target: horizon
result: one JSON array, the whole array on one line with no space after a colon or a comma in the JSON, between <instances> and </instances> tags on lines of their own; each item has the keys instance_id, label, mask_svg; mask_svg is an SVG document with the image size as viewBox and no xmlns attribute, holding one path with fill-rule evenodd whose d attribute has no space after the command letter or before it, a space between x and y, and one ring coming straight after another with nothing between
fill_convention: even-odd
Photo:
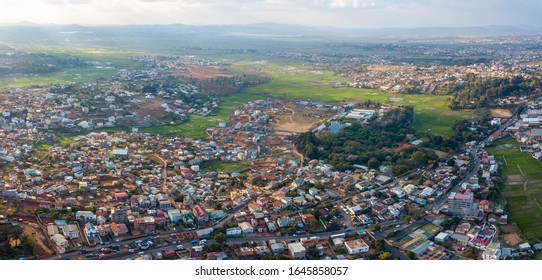
<instances>
[{"instance_id":1,"label":"horizon","mask_svg":"<svg viewBox=\"0 0 542 280\"><path fill-rule=\"evenodd\" d=\"M202 1L190 0L134 0L116 1L94 0L31 0L25 1L5 0L0 11L1 25L15 25L26 22L42 25L120 26L125 25L171 25L175 24L192 25L245 25L267 23L289 24L316 27L361 29L448 27L519 26L542 27L537 14L542 7L542 0L524 1L499 0L495 1L481 0L472 1L462 0L452 2L433 0L306 0L296 1L274 0L206 0Z\"/></svg>"}]
</instances>

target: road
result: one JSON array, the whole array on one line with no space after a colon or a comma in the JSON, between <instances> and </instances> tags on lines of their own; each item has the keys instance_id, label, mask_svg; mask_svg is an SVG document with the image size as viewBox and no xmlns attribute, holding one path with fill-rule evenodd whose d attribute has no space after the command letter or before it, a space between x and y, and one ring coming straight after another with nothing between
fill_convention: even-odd
<instances>
[{"instance_id":1,"label":"road","mask_svg":"<svg viewBox=\"0 0 542 280\"><path fill-rule=\"evenodd\" d=\"M309 233L304 233L295 236L293 235L267 237L247 236L241 238L231 239L227 242L238 242L267 241L273 239L280 241L288 241L297 240L301 238L320 237L328 237L335 234L345 233L343 229L331 232ZM472 148L470 154L473 160L473 165L471 169L463 178L460 182L450 189L447 193L458 191L462 184L467 181L478 172L480 165L478 157L478 153L488 142L489 136ZM397 219L396 220L379 223L383 229L389 228L374 235L379 239L382 239L386 233L396 229L395 227L403 222ZM91 253L99 253L101 248L117 245L127 245L133 243L134 239L124 240L108 245L99 245L88 250L86 254ZM430 210L441 207L447 200L447 195L445 193L435 201L426 205L426 209ZM67 257L81 259L85 257L79 251L75 251L57 256L52 256L45 259L62 259ZM384 189L397 182L403 180L412 175L421 173L419 171L414 171L396 178L391 182L380 186L375 189ZM155 158L164 165L163 176L163 188L166 192L167 184L167 163L157 154L150 155ZM401 251L386 244L384 249L391 252L395 259L405 259L406 257ZM151 253L155 254L164 250L175 249L180 244L171 244L167 246L145 250L146 254ZM224 227L233 218L234 214L229 214L211 228L218 229ZM500 126L496 131L502 131L506 129L518 119L517 112L508 122ZM171 231L158 235L158 238L168 238L179 231ZM364 226L354 227L352 223L348 223L348 227L354 232L360 229L368 229ZM123 259L137 256L136 252L113 259ZM186 249L192 248L190 243L183 244ZM336 204L350 198L342 198L335 202ZM346 221L349 221L348 217L348 213L344 213ZM403 229L409 225L402 225L399 229ZM195 230L190 230L185 232L197 231Z\"/></svg>"},{"instance_id":2,"label":"road","mask_svg":"<svg viewBox=\"0 0 542 280\"><path fill-rule=\"evenodd\" d=\"M436 209L440 208L446 202L448 198L448 193L453 192L457 192L463 183L467 182L468 180L478 172L480 166L480 162L478 156L479 151L489 143L488 140L493 133L487 137L472 148L470 155L473 160L473 166L471 170L466 174L460 182L453 187L448 190L446 194L444 194L432 203L429 203L424 207L429 210ZM516 114L510 118L507 122L499 127L495 132L501 132L507 129L509 126L517 121L519 115L516 111Z\"/></svg>"}]
</instances>

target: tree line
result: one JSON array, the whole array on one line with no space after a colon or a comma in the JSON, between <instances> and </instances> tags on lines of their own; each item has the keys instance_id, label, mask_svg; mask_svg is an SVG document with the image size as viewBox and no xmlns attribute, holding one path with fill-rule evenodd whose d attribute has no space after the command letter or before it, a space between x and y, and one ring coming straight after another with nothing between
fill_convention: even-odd
<instances>
[{"instance_id":1,"label":"tree line","mask_svg":"<svg viewBox=\"0 0 542 280\"><path fill-rule=\"evenodd\" d=\"M354 123L337 133L326 132L316 135L312 132L301 133L296 140L296 146L307 158L324 160L334 166L338 170L354 170L353 164L361 164L366 165L370 168L378 168L382 163L393 167L394 173L399 174L404 173L414 168L425 165L437 158L433 152L415 147L408 147L401 149L396 149L400 143L408 142L408 137L415 133L411 126L415 110L411 107L402 107L389 110L379 119L375 117L370 120L366 124Z\"/></svg>"},{"instance_id":2,"label":"tree line","mask_svg":"<svg viewBox=\"0 0 542 280\"><path fill-rule=\"evenodd\" d=\"M477 77L473 74L468 74L465 79L464 83L453 88L449 92L452 96L448 105L451 110L468 109L489 108L492 104L492 100L515 95L522 96L527 96L540 93L542 86L542 80L533 77L529 78L518 76L507 78L481 78Z\"/></svg>"}]
</instances>

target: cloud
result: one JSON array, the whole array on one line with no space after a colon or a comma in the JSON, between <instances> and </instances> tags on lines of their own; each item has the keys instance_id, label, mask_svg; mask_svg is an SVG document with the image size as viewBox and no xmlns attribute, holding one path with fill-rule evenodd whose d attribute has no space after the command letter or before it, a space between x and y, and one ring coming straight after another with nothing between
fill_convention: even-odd
<instances>
[{"instance_id":1,"label":"cloud","mask_svg":"<svg viewBox=\"0 0 542 280\"><path fill-rule=\"evenodd\" d=\"M72 4L80 5L81 4L88 4L92 1L90 0L67 0L67 3Z\"/></svg>"},{"instance_id":2,"label":"cloud","mask_svg":"<svg viewBox=\"0 0 542 280\"><path fill-rule=\"evenodd\" d=\"M0 9L0 19L4 22L17 22L26 21L40 23L72 24L71 23L104 25L109 24L169 24L173 23L196 24L243 24L261 22L272 22L309 25L351 27L366 27L370 28L389 27L496 25L513 25L522 24L540 26L539 13L542 8L542 0L428 0L24 0L2 0L2 9Z\"/></svg>"},{"instance_id":3,"label":"cloud","mask_svg":"<svg viewBox=\"0 0 542 280\"><path fill-rule=\"evenodd\" d=\"M373 1L355 0L328 0L322 2L327 2L328 5L333 8L362 8L375 7L376 5L377 4Z\"/></svg>"}]
</instances>

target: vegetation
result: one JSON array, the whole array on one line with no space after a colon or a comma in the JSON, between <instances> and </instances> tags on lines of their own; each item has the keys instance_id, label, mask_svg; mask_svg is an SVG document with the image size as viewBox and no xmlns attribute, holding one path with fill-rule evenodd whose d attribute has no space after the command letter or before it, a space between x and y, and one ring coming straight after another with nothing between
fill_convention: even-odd
<instances>
[{"instance_id":1,"label":"vegetation","mask_svg":"<svg viewBox=\"0 0 542 280\"><path fill-rule=\"evenodd\" d=\"M118 70L110 69L100 69L91 67L89 68L76 68L63 70L55 72L36 75L12 76L7 76L0 77L0 89L3 89L13 87L19 87L36 86L56 84L67 84L81 82L90 82L98 79L110 77Z\"/></svg>"},{"instance_id":2,"label":"vegetation","mask_svg":"<svg viewBox=\"0 0 542 280\"><path fill-rule=\"evenodd\" d=\"M35 240L30 236L24 234L23 230L20 226L8 224L9 225L0 225L0 259L16 259L25 256L34 256L34 250Z\"/></svg>"},{"instance_id":3,"label":"vegetation","mask_svg":"<svg viewBox=\"0 0 542 280\"><path fill-rule=\"evenodd\" d=\"M448 106L453 110L462 109L468 109L487 108L491 105L491 101L495 99L513 95L530 95L539 92L542 85L542 81L540 79L526 78L519 76L508 78L493 78L489 79L485 78L478 78L473 74L468 74L466 77L466 82L462 85L455 88L450 91L453 95Z\"/></svg>"},{"instance_id":4,"label":"vegetation","mask_svg":"<svg viewBox=\"0 0 542 280\"><path fill-rule=\"evenodd\" d=\"M537 243L542 241L542 216L540 213L542 198L542 166L541 162L531 157L528 153L524 153L519 150L520 144L514 139L510 138L506 138L495 142L487 149L499 161L501 169L500 173L504 183L504 185L501 192L509 205L511 219L515 221L523 234L530 242Z\"/></svg>"},{"instance_id":5,"label":"vegetation","mask_svg":"<svg viewBox=\"0 0 542 280\"><path fill-rule=\"evenodd\" d=\"M299 66L293 67L286 65L272 64L264 66L262 72L272 77L272 81L261 85L250 87L243 91L251 96L258 95L264 97L269 97L287 99L295 98L322 102L333 103L351 101L364 101L368 100L395 105L404 105L413 106L416 116L412 127L418 131L437 135L448 136L452 134L451 128L457 120L475 120L478 116L473 110L465 110L451 111L447 105L449 96L439 95L398 95L372 89L365 89L342 87L333 87L335 83L348 82L346 78L337 77L330 71Z\"/></svg>"},{"instance_id":6,"label":"vegetation","mask_svg":"<svg viewBox=\"0 0 542 280\"><path fill-rule=\"evenodd\" d=\"M392 252L384 252L382 253L378 256L379 261L380 260L392 260L393 258L392 254L390 253Z\"/></svg>"},{"instance_id":7,"label":"vegetation","mask_svg":"<svg viewBox=\"0 0 542 280\"><path fill-rule=\"evenodd\" d=\"M410 126L414 114L412 106L403 108L395 108L388 111L382 116L381 120L374 118L364 125L357 123L345 128L341 132L334 134L328 132L317 136L310 132L300 134L296 143L298 149L307 157L311 159L322 159L331 164L339 170L354 169L353 164L366 164L372 168L378 168L380 163L393 164L396 174L402 174L413 168L424 165L438 157L433 153L413 147L406 148L399 151L391 149L398 147L399 143L407 141L407 134L414 133Z\"/></svg>"},{"instance_id":8,"label":"vegetation","mask_svg":"<svg viewBox=\"0 0 542 280\"><path fill-rule=\"evenodd\" d=\"M216 161L212 161L210 162L206 162L201 165L202 170L220 171L228 173L234 172L238 172L240 173L246 171L250 169L247 164L248 163L242 162L230 162Z\"/></svg>"}]
</instances>

